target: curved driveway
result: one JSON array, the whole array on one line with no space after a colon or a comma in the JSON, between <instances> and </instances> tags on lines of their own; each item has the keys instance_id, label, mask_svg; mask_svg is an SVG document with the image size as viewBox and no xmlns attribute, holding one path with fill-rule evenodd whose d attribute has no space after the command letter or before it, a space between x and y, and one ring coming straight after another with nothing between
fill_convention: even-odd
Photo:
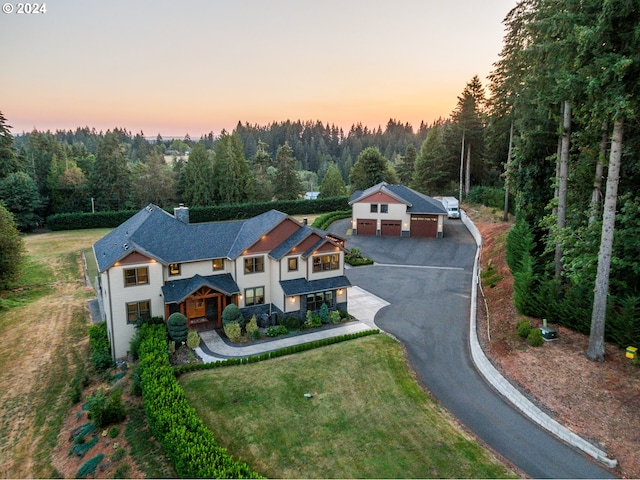
<instances>
[{"instance_id":1,"label":"curved driveway","mask_svg":"<svg viewBox=\"0 0 640 480\"><path fill-rule=\"evenodd\" d=\"M394 335L405 345L409 361L425 387L468 428L488 445L529 476L535 478L613 478L610 472L533 423L503 399L497 391L487 384L472 363L469 350L469 319L472 272L476 246L472 237L460 221L446 221L444 239L425 239L351 236L347 237L347 248L359 247L366 256L375 260L376 265L345 270L352 283L388 301L390 305L377 312L375 322L381 329ZM334 223L329 230L343 236L350 224L348 219Z\"/></svg>"}]
</instances>

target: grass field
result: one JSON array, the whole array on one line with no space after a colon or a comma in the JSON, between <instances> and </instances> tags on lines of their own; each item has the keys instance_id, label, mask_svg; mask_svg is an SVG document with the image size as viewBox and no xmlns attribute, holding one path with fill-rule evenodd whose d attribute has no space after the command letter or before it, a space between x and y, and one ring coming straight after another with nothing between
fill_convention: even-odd
<instances>
[{"instance_id":1,"label":"grass field","mask_svg":"<svg viewBox=\"0 0 640 480\"><path fill-rule=\"evenodd\" d=\"M3 293L0 314L0 337L3 341L0 365L0 476L4 478L53 477L57 474L51 464L50 455L56 444L62 421L70 405L68 392L70 381L80 369L86 368L87 348L87 299L93 295L93 291L85 287L80 259L80 251L102 236L107 230L88 230L84 231L27 235L24 240L27 251L26 264L17 289Z\"/></svg>"},{"instance_id":2,"label":"grass field","mask_svg":"<svg viewBox=\"0 0 640 480\"><path fill-rule=\"evenodd\" d=\"M514 475L462 431L441 407L420 387L407 368L401 346L385 335L376 335L266 362L193 373L179 378L189 399L207 425L213 430L218 442L261 474L274 478L498 478ZM310 393L314 396L308 400L304 393Z\"/></svg>"}]
</instances>

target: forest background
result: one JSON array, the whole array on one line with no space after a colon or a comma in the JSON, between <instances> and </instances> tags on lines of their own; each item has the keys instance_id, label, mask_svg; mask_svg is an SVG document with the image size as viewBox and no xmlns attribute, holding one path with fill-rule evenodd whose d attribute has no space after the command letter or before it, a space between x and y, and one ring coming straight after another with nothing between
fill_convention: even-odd
<instances>
[{"instance_id":1,"label":"forest background","mask_svg":"<svg viewBox=\"0 0 640 480\"><path fill-rule=\"evenodd\" d=\"M138 209L151 202L166 208L181 202L191 206L302 198L305 192L319 191L321 197L342 196L382 181L402 183L431 196L454 195L514 211L518 220L506 245L514 278L514 302L521 313L551 320L591 335L588 357L603 361L603 338L623 346L640 344L640 160L639 90L640 66L640 4L626 0L522 0L504 19L506 30L503 49L485 88L477 76L468 82L449 117L414 127L391 118L383 128L369 129L356 122L348 132L322 121L282 121L260 126L239 122L233 132L210 133L198 139L156 139L118 127L103 133L86 126L73 131L31 132L13 137L7 120L0 115L0 198L22 232L42 225L48 215L56 213Z\"/></svg>"}]
</instances>

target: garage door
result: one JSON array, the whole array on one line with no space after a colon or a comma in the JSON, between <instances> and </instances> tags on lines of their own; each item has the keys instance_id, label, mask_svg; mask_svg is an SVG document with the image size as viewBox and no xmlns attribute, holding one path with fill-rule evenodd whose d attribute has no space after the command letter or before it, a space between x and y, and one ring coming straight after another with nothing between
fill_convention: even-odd
<instances>
[{"instance_id":1,"label":"garage door","mask_svg":"<svg viewBox=\"0 0 640 480\"><path fill-rule=\"evenodd\" d=\"M410 237L430 237L434 238L437 237L438 227L438 215L415 215L411 217L411 226Z\"/></svg>"},{"instance_id":2,"label":"garage door","mask_svg":"<svg viewBox=\"0 0 640 480\"><path fill-rule=\"evenodd\" d=\"M357 235L376 235L376 231L377 227L375 219L357 219Z\"/></svg>"},{"instance_id":3,"label":"garage door","mask_svg":"<svg viewBox=\"0 0 640 480\"><path fill-rule=\"evenodd\" d=\"M401 220L381 220L381 236L401 236Z\"/></svg>"}]
</instances>

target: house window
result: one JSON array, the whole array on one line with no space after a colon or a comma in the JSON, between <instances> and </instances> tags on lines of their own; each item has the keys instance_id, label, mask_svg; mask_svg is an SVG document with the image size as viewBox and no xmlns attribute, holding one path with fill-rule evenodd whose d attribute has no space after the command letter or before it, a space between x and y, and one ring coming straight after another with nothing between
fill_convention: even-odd
<instances>
[{"instance_id":1,"label":"house window","mask_svg":"<svg viewBox=\"0 0 640 480\"><path fill-rule=\"evenodd\" d=\"M319 272L326 271L335 270L339 269L340 263L338 254L333 254L329 255L324 255L313 257L313 272Z\"/></svg>"},{"instance_id":2,"label":"house window","mask_svg":"<svg viewBox=\"0 0 640 480\"><path fill-rule=\"evenodd\" d=\"M173 263L169 264L169 275L171 276L180 275L181 271L181 267L179 263Z\"/></svg>"},{"instance_id":3,"label":"house window","mask_svg":"<svg viewBox=\"0 0 640 480\"><path fill-rule=\"evenodd\" d=\"M288 271L297 271L298 269L298 257L288 258Z\"/></svg>"},{"instance_id":4,"label":"house window","mask_svg":"<svg viewBox=\"0 0 640 480\"><path fill-rule=\"evenodd\" d=\"M257 287L245 289L245 306L250 306L264 304L264 287Z\"/></svg>"},{"instance_id":5,"label":"house window","mask_svg":"<svg viewBox=\"0 0 640 480\"><path fill-rule=\"evenodd\" d=\"M326 303L328 308L330 309L334 308L334 295L333 291L326 291L322 292L318 292L307 295L307 310L314 311L319 311L321 308L323 303Z\"/></svg>"},{"instance_id":6,"label":"house window","mask_svg":"<svg viewBox=\"0 0 640 480\"><path fill-rule=\"evenodd\" d=\"M213 259L212 263L212 267L213 271L217 271L224 270L224 259L220 258L216 258L218 259Z\"/></svg>"},{"instance_id":7,"label":"house window","mask_svg":"<svg viewBox=\"0 0 640 480\"><path fill-rule=\"evenodd\" d=\"M140 268L126 269L124 271L124 279L125 287L140 285L144 285L149 283L148 272L148 267L138 267Z\"/></svg>"},{"instance_id":8,"label":"house window","mask_svg":"<svg viewBox=\"0 0 640 480\"><path fill-rule=\"evenodd\" d=\"M377 213L378 211L378 204L370 204L370 213Z\"/></svg>"},{"instance_id":9,"label":"house window","mask_svg":"<svg viewBox=\"0 0 640 480\"><path fill-rule=\"evenodd\" d=\"M253 257L245 258L245 265L244 270L245 274L253 273L264 272L264 256L259 256L257 257Z\"/></svg>"},{"instance_id":10,"label":"house window","mask_svg":"<svg viewBox=\"0 0 640 480\"><path fill-rule=\"evenodd\" d=\"M145 300L143 301L127 303L126 305L127 313L127 323L132 324L137 323L139 319L143 319L147 320L151 318L150 300Z\"/></svg>"},{"instance_id":11,"label":"house window","mask_svg":"<svg viewBox=\"0 0 640 480\"><path fill-rule=\"evenodd\" d=\"M380 212L383 213L388 213L388 204L381 204L380 207Z\"/></svg>"}]
</instances>

